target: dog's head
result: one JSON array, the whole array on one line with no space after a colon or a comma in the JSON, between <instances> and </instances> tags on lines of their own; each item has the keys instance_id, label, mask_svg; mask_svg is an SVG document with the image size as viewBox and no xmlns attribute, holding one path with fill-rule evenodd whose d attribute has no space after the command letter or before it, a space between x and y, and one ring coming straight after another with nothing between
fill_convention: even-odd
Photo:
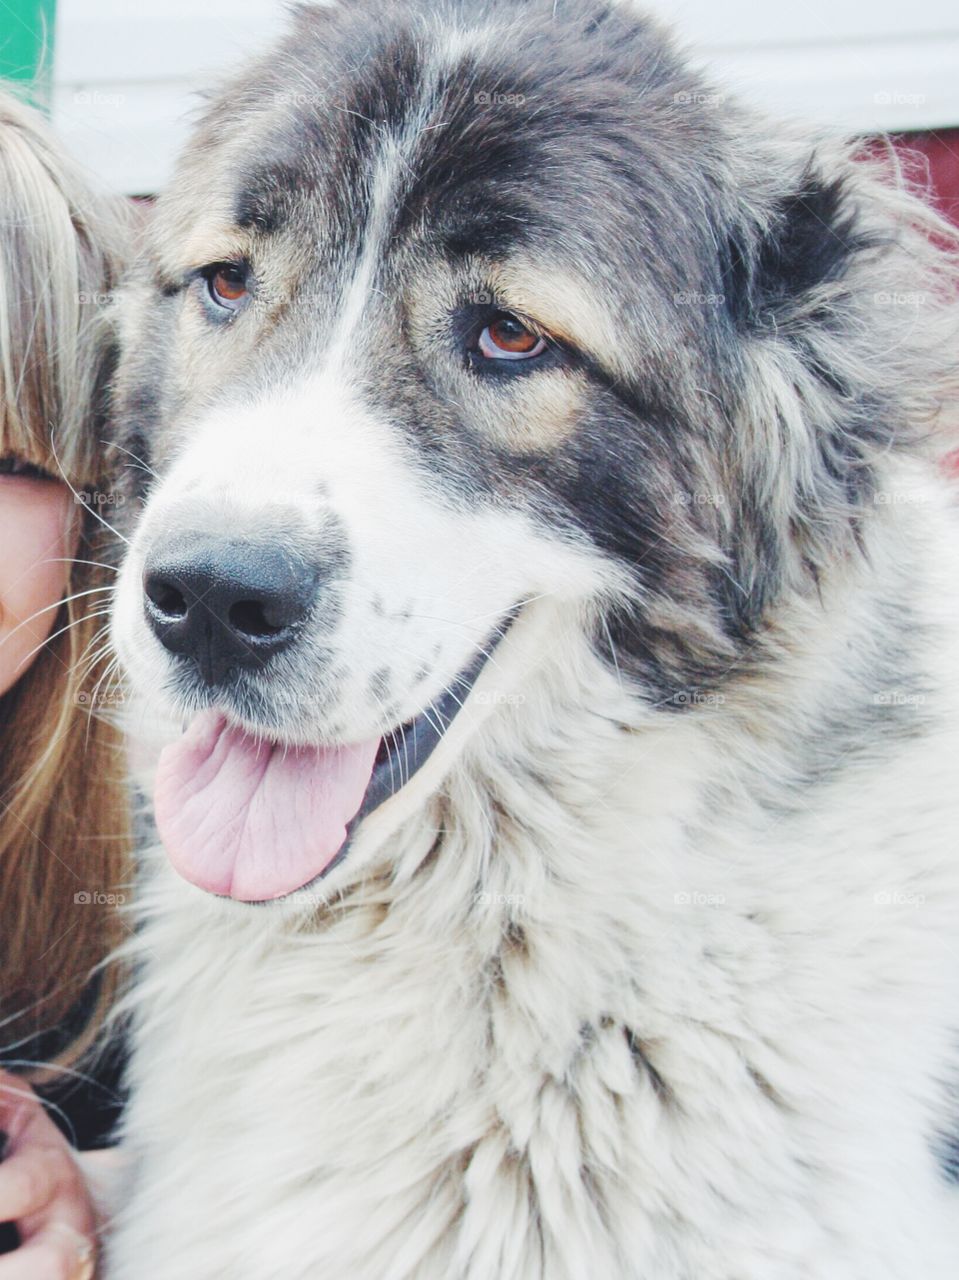
<instances>
[{"instance_id":1,"label":"dog's head","mask_svg":"<svg viewBox=\"0 0 959 1280\"><path fill-rule=\"evenodd\" d=\"M144 507L119 584L114 637L134 684L196 722L161 762L157 798L161 829L176 866L204 888L250 901L276 898L303 887L338 862L348 831L408 781L456 712L505 631L538 598L558 621L586 630L641 703L663 715L696 709L691 694L741 668L782 595L805 588L853 543L875 484L873 463L915 417L919 341L877 293L896 286L916 236L892 210L898 200L843 152L764 127L693 75L658 28L622 8L580 0L382 5L373 2L300 8L284 42L232 81L210 104L155 215L147 258L131 288L117 401L130 452L142 461Z\"/></svg>"}]
</instances>

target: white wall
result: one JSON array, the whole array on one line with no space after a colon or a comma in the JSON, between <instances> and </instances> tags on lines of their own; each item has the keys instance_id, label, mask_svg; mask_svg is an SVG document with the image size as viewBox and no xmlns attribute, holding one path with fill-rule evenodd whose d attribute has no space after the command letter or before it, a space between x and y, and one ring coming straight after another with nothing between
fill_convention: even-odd
<instances>
[{"instance_id":1,"label":"white wall","mask_svg":"<svg viewBox=\"0 0 959 1280\"><path fill-rule=\"evenodd\" d=\"M811 116L845 132L959 126L959 7L954 0L668 0L653 0L645 6L671 21L717 79L780 114ZM110 184L131 193L152 192L165 181L174 154L186 134L197 89L284 26L282 0L138 0L136 10L118 0L59 0L56 39L54 120L69 146Z\"/></svg>"},{"instance_id":2,"label":"white wall","mask_svg":"<svg viewBox=\"0 0 959 1280\"><path fill-rule=\"evenodd\" d=\"M58 0L55 43L53 120L56 128L74 152L113 186L135 195L155 191L167 178L172 158L187 134L190 112L199 104L195 94L218 73L267 41L284 26L285 14L281 0L138 0L136 9L121 0Z\"/></svg>"}]
</instances>

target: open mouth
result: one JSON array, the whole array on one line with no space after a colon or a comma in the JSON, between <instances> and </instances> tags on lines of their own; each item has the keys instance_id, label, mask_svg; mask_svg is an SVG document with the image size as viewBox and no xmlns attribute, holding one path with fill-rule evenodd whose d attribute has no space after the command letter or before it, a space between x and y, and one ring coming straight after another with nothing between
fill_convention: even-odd
<instances>
[{"instance_id":1,"label":"open mouth","mask_svg":"<svg viewBox=\"0 0 959 1280\"><path fill-rule=\"evenodd\" d=\"M346 857L352 835L363 820L409 782L430 757L461 708L488 658L483 652L423 712L391 732L364 742L326 747L295 747L258 737L230 723L217 708L199 713L181 739L165 749L160 758L155 793L157 828L174 867L185 879L213 894L251 903L279 899L309 888Z\"/></svg>"},{"instance_id":2,"label":"open mouth","mask_svg":"<svg viewBox=\"0 0 959 1280\"><path fill-rule=\"evenodd\" d=\"M429 708L381 739L374 761L372 774L360 808L350 824L350 830L355 829L359 822L404 786L424 764L439 744L486 664L487 654L482 652L467 669L454 679L441 696L431 703ZM339 862L346 852L345 845L334 861Z\"/></svg>"}]
</instances>

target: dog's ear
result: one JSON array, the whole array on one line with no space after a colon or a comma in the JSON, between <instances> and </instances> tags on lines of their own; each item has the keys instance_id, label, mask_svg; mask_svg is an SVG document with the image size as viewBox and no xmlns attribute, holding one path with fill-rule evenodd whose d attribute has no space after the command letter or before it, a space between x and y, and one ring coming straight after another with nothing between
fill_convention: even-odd
<instances>
[{"instance_id":1,"label":"dog's ear","mask_svg":"<svg viewBox=\"0 0 959 1280\"><path fill-rule=\"evenodd\" d=\"M795 582L790 563L815 577L841 547L860 540L868 511L887 502L897 454L927 447L933 425L954 388L955 282L949 258L935 244L943 223L906 186L889 156L859 154L837 143L824 145L792 166L794 182L759 169L756 189L739 195L741 213L724 243L720 264L727 317L738 338L729 345L737 429L728 436L730 474L737 475L738 528L760 525L755 552L740 544L733 554L739 582L768 584L748 594L754 614L779 588L770 565Z\"/></svg>"},{"instance_id":2,"label":"dog's ear","mask_svg":"<svg viewBox=\"0 0 959 1280\"><path fill-rule=\"evenodd\" d=\"M745 220L731 231L722 247L720 265L727 307L738 327L748 331L778 329L802 313L815 322L815 300L841 292L842 283L861 255L882 245L882 236L862 221L847 173L828 173L810 158L792 190L774 200L758 219Z\"/></svg>"},{"instance_id":3,"label":"dog's ear","mask_svg":"<svg viewBox=\"0 0 959 1280\"><path fill-rule=\"evenodd\" d=\"M894 448L911 447L929 436L929 427L955 387L955 364L943 354L955 345L956 234L905 182L897 160L877 152L864 153L838 143L823 146L796 168L797 179L763 201L744 199L745 212L725 240L720 262L727 314L746 342L739 346L754 386L778 386L775 409L781 421L802 422L826 451L829 470L851 500L869 493L870 463ZM945 240L954 252L942 252Z\"/></svg>"}]
</instances>

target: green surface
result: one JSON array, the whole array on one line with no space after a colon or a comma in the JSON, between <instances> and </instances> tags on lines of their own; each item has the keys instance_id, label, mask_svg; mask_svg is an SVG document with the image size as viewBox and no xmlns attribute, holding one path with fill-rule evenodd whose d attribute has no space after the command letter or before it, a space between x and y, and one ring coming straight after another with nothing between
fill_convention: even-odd
<instances>
[{"instance_id":1,"label":"green surface","mask_svg":"<svg viewBox=\"0 0 959 1280\"><path fill-rule=\"evenodd\" d=\"M0 77L20 81L35 82L34 99L39 102L49 99L52 63L56 0L0 0Z\"/></svg>"}]
</instances>

